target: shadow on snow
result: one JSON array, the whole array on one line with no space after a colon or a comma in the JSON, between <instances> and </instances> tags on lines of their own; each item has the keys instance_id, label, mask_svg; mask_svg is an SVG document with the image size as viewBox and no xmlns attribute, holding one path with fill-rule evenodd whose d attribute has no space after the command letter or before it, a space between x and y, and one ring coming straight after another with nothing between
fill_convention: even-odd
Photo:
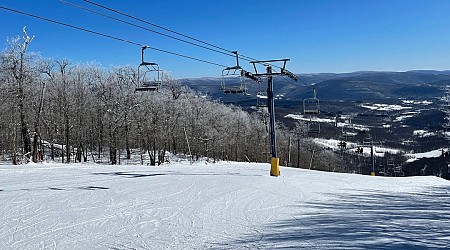
<instances>
[{"instance_id":1,"label":"shadow on snow","mask_svg":"<svg viewBox=\"0 0 450 250\"><path fill-rule=\"evenodd\" d=\"M260 233L252 235L244 235L241 239L223 244L225 248L246 246L252 248L283 249L296 249L300 248L311 249L411 249L437 248L446 249L450 248L450 187L441 187L439 188L432 188L422 193L380 193L380 191L358 191L356 195L336 194L325 194L328 200L295 205L292 211L302 211L301 214L292 213L292 219L278 222L264 226Z\"/></svg>"}]
</instances>

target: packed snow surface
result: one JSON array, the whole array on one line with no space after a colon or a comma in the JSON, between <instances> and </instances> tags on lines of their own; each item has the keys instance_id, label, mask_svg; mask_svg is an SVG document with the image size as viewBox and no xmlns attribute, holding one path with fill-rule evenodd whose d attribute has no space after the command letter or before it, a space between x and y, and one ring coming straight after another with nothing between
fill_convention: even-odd
<instances>
[{"instance_id":1,"label":"packed snow surface","mask_svg":"<svg viewBox=\"0 0 450 250\"><path fill-rule=\"evenodd\" d=\"M20 166L0 165L0 249L260 249L399 249L450 248L450 183L436 177L419 177L391 178L321 172L281 167L281 177L270 177L268 164L230 163L209 164L203 163L192 164L180 162L157 167L133 166L37 164Z\"/></svg>"}]
</instances>

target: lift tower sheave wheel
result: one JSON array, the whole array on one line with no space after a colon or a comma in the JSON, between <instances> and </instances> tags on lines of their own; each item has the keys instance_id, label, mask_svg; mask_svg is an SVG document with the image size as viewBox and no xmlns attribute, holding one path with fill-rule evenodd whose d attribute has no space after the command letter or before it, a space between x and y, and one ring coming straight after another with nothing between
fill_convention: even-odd
<instances>
[{"instance_id":1,"label":"lift tower sheave wheel","mask_svg":"<svg viewBox=\"0 0 450 250\"><path fill-rule=\"evenodd\" d=\"M162 71L160 69L158 64L153 62L145 62L144 59L144 52L147 47L148 46L144 46L143 48L142 46L142 59L141 63L138 67L138 85L135 91L154 91L158 90L162 83L161 77Z\"/></svg>"}]
</instances>

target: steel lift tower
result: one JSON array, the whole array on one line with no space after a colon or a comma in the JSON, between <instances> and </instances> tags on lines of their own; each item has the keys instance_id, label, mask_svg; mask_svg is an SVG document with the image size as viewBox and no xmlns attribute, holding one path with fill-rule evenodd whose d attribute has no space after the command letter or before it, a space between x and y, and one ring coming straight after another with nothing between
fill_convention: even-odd
<instances>
[{"instance_id":1,"label":"steel lift tower","mask_svg":"<svg viewBox=\"0 0 450 250\"><path fill-rule=\"evenodd\" d=\"M274 103L273 82L273 76L286 76L294 80L294 81L298 81L297 76L285 69L286 63L291 59L277 59L279 60L256 61L252 61L249 63L253 64L255 72L252 76L259 77L266 77L268 81L267 93L268 95L268 108L269 114L270 128L271 158L271 167L270 176L280 176L279 163L279 159L277 156L277 150L275 124L275 107ZM282 67L280 67L280 72L274 72L272 68L274 66L270 63L282 63ZM266 67L266 73L258 73L256 65L261 64Z\"/></svg>"}]
</instances>

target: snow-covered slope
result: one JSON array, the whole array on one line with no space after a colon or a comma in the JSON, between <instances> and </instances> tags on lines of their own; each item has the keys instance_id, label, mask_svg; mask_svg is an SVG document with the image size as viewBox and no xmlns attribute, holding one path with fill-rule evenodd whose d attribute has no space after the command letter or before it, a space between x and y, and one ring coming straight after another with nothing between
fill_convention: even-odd
<instances>
[{"instance_id":1,"label":"snow-covered slope","mask_svg":"<svg viewBox=\"0 0 450 250\"><path fill-rule=\"evenodd\" d=\"M174 163L158 167L136 166L68 165L51 164L18 166L0 165L0 249L203 249L207 248L226 249L270 249L283 248L328 249L332 248L349 249L450 248L450 183L435 177L388 178L281 168L281 177L269 177L269 164L224 163L216 164L204 164Z\"/></svg>"}]
</instances>

